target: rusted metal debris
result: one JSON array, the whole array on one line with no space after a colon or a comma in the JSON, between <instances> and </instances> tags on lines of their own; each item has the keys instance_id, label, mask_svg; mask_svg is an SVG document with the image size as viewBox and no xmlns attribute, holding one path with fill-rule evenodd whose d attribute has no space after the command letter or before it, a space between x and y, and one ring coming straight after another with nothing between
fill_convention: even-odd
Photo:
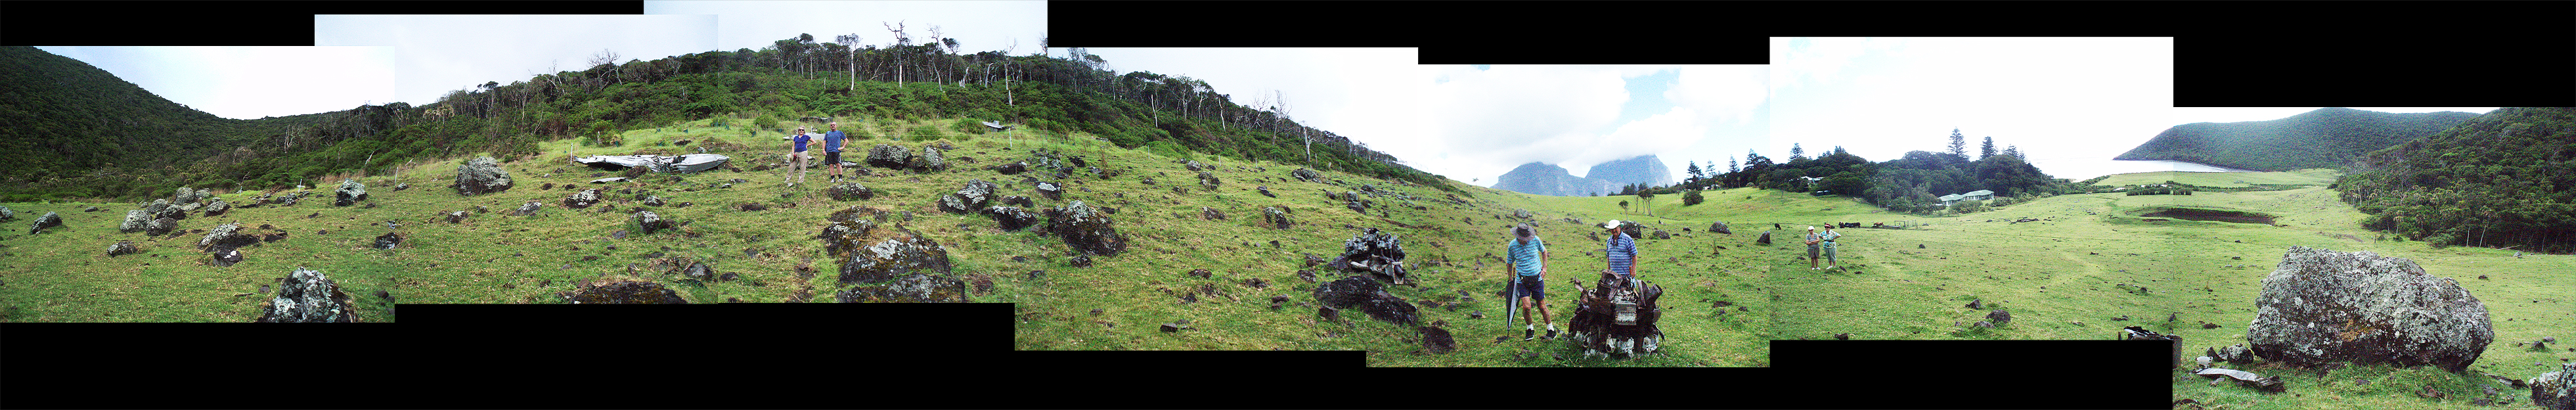
<instances>
[{"instance_id":1,"label":"rusted metal debris","mask_svg":"<svg viewBox=\"0 0 2576 410\"><path fill-rule=\"evenodd\" d=\"M2207 368L2195 372L2196 375L2215 379L2222 378L2234 379L2241 385L2261 390L2273 392L2282 392L2286 390L2286 385L2277 377L2267 377L2253 373L2235 370L2216 368Z\"/></svg>"}]
</instances>

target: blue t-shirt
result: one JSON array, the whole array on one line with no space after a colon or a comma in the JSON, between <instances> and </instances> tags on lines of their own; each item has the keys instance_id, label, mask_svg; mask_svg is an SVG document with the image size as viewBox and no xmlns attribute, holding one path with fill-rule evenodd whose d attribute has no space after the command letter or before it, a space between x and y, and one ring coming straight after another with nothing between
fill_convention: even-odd
<instances>
[{"instance_id":1,"label":"blue t-shirt","mask_svg":"<svg viewBox=\"0 0 2576 410\"><path fill-rule=\"evenodd\" d=\"M826 133L824 137L825 145L825 151L830 152L841 152L843 147L844 135L841 131L834 130Z\"/></svg>"},{"instance_id":2,"label":"blue t-shirt","mask_svg":"<svg viewBox=\"0 0 2576 410\"><path fill-rule=\"evenodd\" d=\"M1509 241L1509 257L1520 276L1537 276L1541 267L1540 253L1546 251L1543 241L1537 238L1533 238L1526 242L1521 241L1516 238Z\"/></svg>"},{"instance_id":3,"label":"blue t-shirt","mask_svg":"<svg viewBox=\"0 0 2576 410\"><path fill-rule=\"evenodd\" d=\"M794 136L793 142L794 144L793 152L806 152L808 149L808 144L811 140L811 136L801 134Z\"/></svg>"},{"instance_id":4,"label":"blue t-shirt","mask_svg":"<svg viewBox=\"0 0 2576 410\"><path fill-rule=\"evenodd\" d=\"M1627 275L1633 266L1636 250L1632 239L1623 232L1615 233L1612 238L1608 239L1605 253L1610 270L1616 274Z\"/></svg>"}]
</instances>

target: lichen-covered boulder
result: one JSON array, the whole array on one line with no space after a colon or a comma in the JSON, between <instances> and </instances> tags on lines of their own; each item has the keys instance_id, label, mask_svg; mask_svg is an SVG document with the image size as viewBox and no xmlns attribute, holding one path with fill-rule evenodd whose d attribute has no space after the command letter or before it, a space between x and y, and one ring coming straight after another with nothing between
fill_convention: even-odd
<instances>
[{"instance_id":1,"label":"lichen-covered boulder","mask_svg":"<svg viewBox=\"0 0 2576 410\"><path fill-rule=\"evenodd\" d=\"M856 181L851 181L837 184L827 188L828 196L837 201L847 201L872 199L874 195L873 191Z\"/></svg>"},{"instance_id":2,"label":"lichen-covered boulder","mask_svg":"<svg viewBox=\"0 0 2576 410\"><path fill-rule=\"evenodd\" d=\"M196 245L201 251L217 251L260 243L258 236L240 232L241 226L237 223L229 223L206 229L207 232Z\"/></svg>"},{"instance_id":3,"label":"lichen-covered boulder","mask_svg":"<svg viewBox=\"0 0 2576 410\"><path fill-rule=\"evenodd\" d=\"M2545 373L2529 380L2532 403L2545 409L2564 410L2576 410L2576 363L2561 365L2561 371Z\"/></svg>"},{"instance_id":4,"label":"lichen-covered boulder","mask_svg":"<svg viewBox=\"0 0 2576 410\"><path fill-rule=\"evenodd\" d=\"M910 274L880 285L858 286L837 293L836 299L842 303L968 303L968 288L962 280L949 277L926 274Z\"/></svg>"},{"instance_id":5,"label":"lichen-covered boulder","mask_svg":"<svg viewBox=\"0 0 2576 410\"><path fill-rule=\"evenodd\" d=\"M112 257L127 254L140 253L139 249L132 241L120 241L110 246L107 255Z\"/></svg>"},{"instance_id":6,"label":"lichen-covered boulder","mask_svg":"<svg viewBox=\"0 0 2576 410\"><path fill-rule=\"evenodd\" d=\"M1039 194L1046 197L1051 200L1061 200L1063 191L1061 186L1052 182L1037 182L1035 188Z\"/></svg>"},{"instance_id":7,"label":"lichen-covered boulder","mask_svg":"<svg viewBox=\"0 0 2576 410\"><path fill-rule=\"evenodd\" d=\"M1210 172L1199 172L1198 177L1201 185L1208 190L1213 190L1219 187L1221 181Z\"/></svg>"},{"instance_id":8,"label":"lichen-covered boulder","mask_svg":"<svg viewBox=\"0 0 2576 410\"><path fill-rule=\"evenodd\" d=\"M1116 231L1113 219L1082 201L1076 200L1064 206L1050 209L1045 212L1049 221L1044 231L1060 237L1079 252L1102 256L1114 256L1126 248L1126 239Z\"/></svg>"},{"instance_id":9,"label":"lichen-covered boulder","mask_svg":"<svg viewBox=\"0 0 2576 410\"><path fill-rule=\"evenodd\" d=\"M914 170L925 172L933 172L945 170L948 166L945 161L940 149L925 145L918 154L911 157L907 163L907 167Z\"/></svg>"},{"instance_id":10,"label":"lichen-covered boulder","mask_svg":"<svg viewBox=\"0 0 2576 410\"><path fill-rule=\"evenodd\" d=\"M146 206L145 211L150 214L153 218L167 218L177 220L183 220L187 218L187 211L175 206L166 199L157 199L151 204Z\"/></svg>"},{"instance_id":11,"label":"lichen-covered boulder","mask_svg":"<svg viewBox=\"0 0 2576 410\"><path fill-rule=\"evenodd\" d=\"M1034 225L1038 222L1039 216L1020 207L1003 206L999 207L988 208L984 212L992 216L1004 231L1018 231Z\"/></svg>"},{"instance_id":12,"label":"lichen-covered boulder","mask_svg":"<svg viewBox=\"0 0 2576 410\"><path fill-rule=\"evenodd\" d=\"M119 227L119 231L128 233L145 230L153 219L147 211L140 209L135 210L130 210Z\"/></svg>"},{"instance_id":13,"label":"lichen-covered boulder","mask_svg":"<svg viewBox=\"0 0 2576 410\"><path fill-rule=\"evenodd\" d=\"M1325 178L1319 173L1315 171L1303 168L1300 168L1289 173L1291 176L1304 181L1320 183L1326 182Z\"/></svg>"},{"instance_id":14,"label":"lichen-covered boulder","mask_svg":"<svg viewBox=\"0 0 2576 410\"><path fill-rule=\"evenodd\" d=\"M942 196L938 201L939 208L950 213L965 213L977 211L989 205L994 196L993 192L996 188L995 184L979 179L973 179L968 182L964 188L951 194Z\"/></svg>"},{"instance_id":15,"label":"lichen-covered boulder","mask_svg":"<svg viewBox=\"0 0 2576 410\"><path fill-rule=\"evenodd\" d=\"M946 250L934 241L917 233L899 228L882 228L893 231L891 237L868 246L850 251L848 256L843 258L838 280L843 285L879 283L914 274L948 275L951 271L951 264Z\"/></svg>"},{"instance_id":16,"label":"lichen-covered boulder","mask_svg":"<svg viewBox=\"0 0 2576 410\"><path fill-rule=\"evenodd\" d=\"M1004 175L1014 175L1028 171L1028 164L1024 161L1014 161L1014 162L998 165L992 168L994 170Z\"/></svg>"},{"instance_id":17,"label":"lichen-covered boulder","mask_svg":"<svg viewBox=\"0 0 2576 410\"><path fill-rule=\"evenodd\" d=\"M459 168L456 186L457 191L463 195L479 195L506 191L513 187L513 183L508 173L498 165L498 161L488 156L479 156L468 161Z\"/></svg>"},{"instance_id":18,"label":"lichen-covered boulder","mask_svg":"<svg viewBox=\"0 0 2576 410\"><path fill-rule=\"evenodd\" d=\"M1027 208L1034 208L1034 203L1028 198L1021 196L1012 195L1002 197L1001 203L1005 205L1022 207Z\"/></svg>"},{"instance_id":19,"label":"lichen-covered boulder","mask_svg":"<svg viewBox=\"0 0 2576 410\"><path fill-rule=\"evenodd\" d=\"M317 322L350 323L359 321L349 297L322 272L299 267L286 278L282 278L275 297L259 306L262 314L255 322L266 323L297 322Z\"/></svg>"},{"instance_id":20,"label":"lichen-covered boulder","mask_svg":"<svg viewBox=\"0 0 2576 410\"><path fill-rule=\"evenodd\" d=\"M56 212L49 212L35 219L32 224L30 234L40 233L45 228L62 225L62 220Z\"/></svg>"},{"instance_id":21,"label":"lichen-covered boulder","mask_svg":"<svg viewBox=\"0 0 2576 410\"><path fill-rule=\"evenodd\" d=\"M1190 171L1196 172L1205 170L1211 168L1194 160L1186 160L1183 165Z\"/></svg>"},{"instance_id":22,"label":"lichen-covered boulder","mask_svg":"<svg viewBox=\"0 0 2576 410\"><path fill-rule=\"evenodd\" d=\"M579 282L574 290L556 293L556 296L571 304L684 304L689 303L673 290L654 282L622 277L611 277L593 281Z\"/></svg>"},{"instance_id":23,"label":"lichen-covered boulder","mask_svg":"<svg viewBox=\"0 0 2576 410\"><path fill-rule=\"evenodd\" d=\"M2288 250L2278 268L2263 279L2263 289L2257 300L2258 314L2248 326L2246 335L2255 356L2291 366L2336 368L2346 363L2385 363L2398 366L2432 365L2454 372L2462 371L2475 361L2495 336L2484 305L2452 279L2430 275L2409 259L2380 256L2371 252L2334 252L2329 250L2294 246Z\"/></svg>"},{"instance_id":24,"label":"lichen-covered boulder","mask_svg":"<svg viewBox=\"0 0 2576 410\"><path fill-rule=\"evenodd\" d=\"M588 189L569 195L562 203L567 207L577 209L584 209L597 203L601 200L599 190L594 188Z\"/></svg>"},{"instance_id":25,"label":"lichen-covered boulder","mask_svg":"<svg viewBox=\"0 0 2576 410\"><path fill-rule=\"evenodd\" d=\"M194 203L211 195L211 190L200 190L187 187L182 187L176 189L172 199L174 204L189 204Z\"/></svg>"},{"instance_id":26,"label":"lichen-covered boulder","mask_svg":"<svg viewBox=\"0 0 2576 410\"><path fill-rule=\"evenodd\" d=\"M1272 227L1276 229L1289 229L1293 227L1293 222L1290 218L1286 209L1279 207L1263 207L1263 214L1264 226Z\"/></svg>"},{"instance_id":27,"label":"lichen-covered boulder","mask_svg":"<svg viewBox=\"0 0 2576 410\"><path fill-rule=\"evenodd\" d=\"M909 150L900 146L889 144L880 144L870 148L866 161L869 166L893 169L903 169L912 163L912 156Z\"/></svg>"},{"instance_id":28,"label":"lichen-covered boulder","mask_svg":"<svg viewBox=\"0 0 2576 410\"><path fill-rule=\"evenodd\" d=\"M828 254L834 257L846 257L849 251L868 245L864 241L879 223L889 216L882 210L871 208L854 206L849 208L833 212L827 219L828 224L816 238L823 240Z\"/></svg>"},{"instance_id":29,"label":"lichen-covered boulder","mask_svg":"<svg viewBox=\"0 0 2576 410\"><path fill-rule=\"evenodd\" d=\"M366 199L368 195L365 190L365 185L352 179L345 179L335 191L336 197L333 206L349 206Z\"/></svg>"},{"instance_id":30,"label":"lichen-covered boulder","mask_svg":"<svg viewBox=\"0 0 2576 410\"><path fill-rule=\"evenodd\" d=\"M1401 297L1394 296L1387 292L1381 283L1365 276L1352 276L1319 285L1313 293L1314 299L1330 308L1347 309L1356 306L1374 318L1385 321L1404 324L1416 324L1418 320L1418 309Z\"/></svg>"},{"instance_id":31,"label":"lichen-covered boulder","mask_svg":"<svg viewBox=\"0 0 2576 410\"><path fill-rule=\"evenodd\" d=\"M671 222L662 218L654 212L650 211L643 211L635 213L635 218L641 227L642 234L650 234L656 231L671 228Z\"/></svg>"},{"instance_id":32,"label":"lichen-covered boulder","mask_svg":"<svg viewBox=\"0 0 2576 410\"><path fill-rule=\"evenodd\" d=\"M157 236L169 234L173 230L177 228L177 220L165 217L152 220L146 224L144 231L147 235Z\"/></svg>"},{"instance_id":33,"label":"lichen-covered boulder","mask_svg":"<svg viewBox=\"0 0 2576 410\"><path fill-rule=\"evenodd\" d=\"M15 211L5 206L0 206L0 222L2 222L14 220L15 216Z\"/></svg>"},{"instance_id":34,"label":"lichen-covered boulder","mask_svg":"<svg viewBox=\"0 0 2576 410\"><path fill-rule=\"evenodd\" d=\"M393 249L401 244L405 236L395 232L390 232L374 239L374 247L377 249Z\"/></svg>"},{"instance_id":35,"label":"lichen-covered boulder","mask_svg":"<svg viewBox=\"0 0 2576 410\"><path fill-rule=\"evenodd\" d=\"M219 216L227 212L231 209L230 203L222 200L214 200L204 208L203 215L208 217Z\"/></svg>"},{"instance_id":36,"label":"lichen-covered boulder","mask_svg":"<svg viewBox=\"0 0 2576 410\"><path fill-rule=\"evenodd\" d=\"M1721 222L1715 222L1709 227L1708 231L1723 234L1731 235L1731 231L1728 225L1724 222L1720 221Z\"/></svg>"},{"instance_id":37,"label":"lichen-covered boulder","mask_svg":"<svg viewBox=\"0 0 2576 410\"><path fill-rule=\"evenodd\" d=\"M539 202L534 202L533 201L524 204L520 207L513 210L515 216L524 216L533 215L541 209L543 204Z\"/></svg>"}]
</instances>

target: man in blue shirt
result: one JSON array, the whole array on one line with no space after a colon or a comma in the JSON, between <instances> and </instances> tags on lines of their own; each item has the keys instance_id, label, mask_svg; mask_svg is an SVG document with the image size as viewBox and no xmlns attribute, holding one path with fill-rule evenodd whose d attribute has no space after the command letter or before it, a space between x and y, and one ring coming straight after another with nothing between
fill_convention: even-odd
<instances>
[{"instance_id":1,"label":"man in blue shirt","mask_svg":"<svg viewBox=\"0 0 2576 410\"><path fill-rule=\"evenodd\" d=\"M1559 332L1553 324L1552 319L1543 302L1543 287L1544 259L1551 255L1547 250L1542 240L1537 237L1533 228L1526 223L1512 229L1516 238L1507 245L1512 268L1516 273L1510 285L1517 296L1516 300L1507 302L1520 304L1523 311L1537 310L1540 321L1548 323L1546 338L1553 339ZM1535 339L1535 327L1531 322L1530 315L1523 315L1525 330L1524 341Z\"/></svg>"},{"instance_id":2,"label":"man in blue shirt","mask_svg":"<svg viewBox=\"0 0 2576 410\"><path fill-rule=\"evenodd\" d=\"M827 173L832 181L836 183L842 178L842 168L840 156L845 136L838 128L837 120L830 122L831 130L824 135L827 169Z\"/></svg>"},{"instance_id":3,"label":"man in blue shirt","mask_svg":"<svg viewBox=\"0 0 2576 410\"><path fill-rule=\"evenodd\" d=\"M1602 227L1607 231L1609 237L1606 241L1605 257L1608 261L1608 272L1621 276L1622 282L1633 282L1635 278L1635 266L1636 250L1632 238L1627 235L1619 228L1624 222L1616 220L1609 220Z\"/></svg>"}]
</instances>

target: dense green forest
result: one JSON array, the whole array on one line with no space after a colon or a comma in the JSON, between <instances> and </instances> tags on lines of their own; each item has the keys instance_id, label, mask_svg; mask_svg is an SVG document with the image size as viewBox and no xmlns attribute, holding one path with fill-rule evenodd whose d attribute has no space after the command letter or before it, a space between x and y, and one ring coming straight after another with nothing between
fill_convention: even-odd
<instances>
[{"instance_id":1,"label":"dense green forest","mask_svg":"<svg viewBox=\"0 0 2576 410\"><path fill-rule=\"evenodd\" d=\"M1788 161L1779 163L1752 151L1740 163L1731 158L1722 173L1714 164L1704 170L1694 163L1686 170L1688 177L1679 185L1644 190L1656 194L1712 187L1725 188L1746 187L1852 196L1893 211L1921 213L1945 209L1938 196L1990 189L2000 197L2022 197L2061 193L2071 188L2020 159L2024 154L2018 147L1997 151L1990 138L1973 162L1965 149L1964 136L1954 130L1950 137L1950 152L1910 151L1901 159L1873 163L1838 147L1812 158L1804 156L1803 148L1794 146Z\"/></svg>"},{"instance_id":2,"label":"dense green forest","mask_svg":"<svg viewBox=\"0 0 2576 410\"><path fill-rule=\"evenodd\" d=\"M2341 198L2372 217L2364 224L2371 229L2387 231L2403 239L2420 240L2438 246L2456 245L2498 247L2557 253L2576 251L2576 108L2502 108L2428 137L2367 154L2338 182Z\"/></svg>"},{"instance_id":3,"label":"dense green forest","mask_svg":"<svg viewBox=\"0 0 2576 410\"><path fill-rule=\"evenodd\" d=\"M2277 120L2224 123L2197 123L2174 126L2147 142L2114 158L2118 160L2171 160L2261 171L2286 171L2309 168L2341 168L2363 154L2427 136L2477 116L2471 113L2453 112L2419 113L2386 113L2335 107L2329 107Z\"/></svg>"},{"instance_id":4,"label":"dense green forest","mask_svg":"<svg viewBox=\"0 0 2576 410\"><path fill-rule=\"evenodd\" d=\"M318 184L331 175L386 172L406 162L441 159L483 152L512 156L533 154L538 141L566 138L608 138L617 130L654 127L707 118L741 119L741 127L812 116L900 120L963 119L943 130L916 130L902 139L984 131L972 120L996 120L1021 126L1023 136L1062 137L1083 132L1128 148L1269 160L1445 187L1433 176L1340 135L1295 123L1282 107L1245 107L1201 80L1143 72L1119 74L1103 69L1107 61L1076 48L1065 58L997 52L961 53L953 40L879 46L844 47L802 35L756 50L714 51L546 74L508 83L490 82L450 92L435 103L370 105L343 111L254 120L223 119L170 102L84 63L28 47L1 47L0 123L10 129L0 148L25 156L0 166L0 202L63 198L147 198L182 186L244 190Z\"/></svg>"}]
</instances>

